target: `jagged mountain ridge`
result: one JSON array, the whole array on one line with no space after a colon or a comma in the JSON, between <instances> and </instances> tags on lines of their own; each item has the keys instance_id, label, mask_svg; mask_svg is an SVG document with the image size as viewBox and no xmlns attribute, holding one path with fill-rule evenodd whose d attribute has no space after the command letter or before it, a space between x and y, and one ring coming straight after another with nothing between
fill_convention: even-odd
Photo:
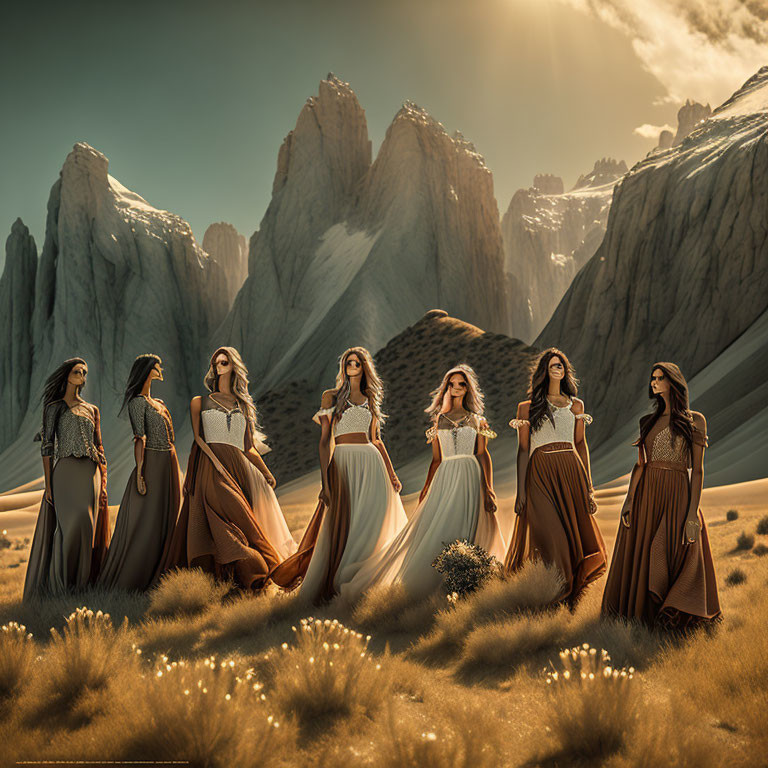
<instances>
[{"instance_id":1,"label":"jagged mountain ridge","mask_svg":"<svg viewBox=\"0 0 768 768\"><path fill-rule=\"evenodd\" d=\"M629 415L627 409L644 402L650 365L659 359L676 361L690 380L756 323L768 305L768 67L764 67L690 133L677 147L655 152L634 166L616 189L603 244L576 277L548 324L535 342L537 346L560 345L573 360L582 378L585 398L597 417L590 433L597 442L607 440ZM713 444L744 424L742 416L709 430Z\"/></svg>"},{"instance_id":2,"label":"jagged mountain ridge","mask_svg":"<svg viewBox=\"0 0 768 768\"><path fill-rule=\"evenodd\" d=\"M40 473L39 456L36 460L30 439L40 423L39 399L46 376L65 358L80 355L89 363L89 380L83 396L101 406L105 447L115 458L131 454L128 424L116 417L129 370L137 354L155 352L163 358L167 382L157 385L157 394L165 399L174 414L185 414L191 394L199 390L206 360L201 356L214 320L223 317L227 307L226 296L216 287L225 285L219 266L198 246L187 223L177 215L157 209L108 174L108 158L85 143L77 143L68 156L49 196L45 243L37 267L29 334L24 340L33 354L30 369L14 368L19 387L28 391L28 407L16 429L5 434L0 477L6 483L28 480ZM19 344L21 331L10 335L11 344Z\"/></svg>"},{"instance_id":3,"label":"jagged mountain ridge","mask_svg":"<svg viewBox=\"0 0 768 768\"><path fill-rule=\"evenodd\" d=\"M338 355L351 344L363 344L375 350L434 305L485 327L507 330L509 301L502 269L502 245L491 174L473 146L458 134L450 137L442 126L416 105L407 102L392 121L373 165L364 112L350 86L331 75L320 84L319 96L308 101L280 151L271 202L250 250L249 276L216 338L240 348L261 392L293 379L306 379L317 384L332 377ZM250 332L258 326L258 339Z\"/></svg>"},{"instance_id":4,"label":"jagged mountain ridge","mask_svg":"<svg viewBox=\"0 0 768 768\"><path fill-rule=\"evenodd\" d=\"M531 188L518 190L513 196L501 223L505 257L505 271L523 286L527 301L525 322L520 324L518 333L521 339L532 340L542 329L578 271L591 257L602 242L615 185L627 171L626 163L608 158L596 161L592 171L579 177L573 189L565 193L562 178L549 174L538 174Z\"/></svg>"}]
</instances>

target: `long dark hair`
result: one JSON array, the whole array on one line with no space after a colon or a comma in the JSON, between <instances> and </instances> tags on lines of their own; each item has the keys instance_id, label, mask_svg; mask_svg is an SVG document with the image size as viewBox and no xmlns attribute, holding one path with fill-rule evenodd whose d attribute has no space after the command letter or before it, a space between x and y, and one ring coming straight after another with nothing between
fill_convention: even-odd
<instances>
[{"instance_id":1,"label":"long dark hair","mask_svg":"<svg viewBox=\"0 0 768 768\"><path fill-rule=\"evenodd\" d=\"M156 364L161 364L162 360L158 355L152 354L144 354L137 357L134 362L130 371L121 407L118 413L118 417L121 414L130 400L139 395L150 373Z\"/></svg>"},{"instance_id":2,"label":"long dark hair","mask_svg":"<svg viewBox=\"0 0 768 768\"><path fill-rule=\"evenodd\" d=\"M564 376L560 383L560 393L572 397L576 397L578 389L578 380L575 375L575 370L566 356L561 350L551 347L541 354L532 367L528 395L530 399L529 419L531 432L538 429L546 417L554 424L554 418L546 396L549 389L549 375L548 370L551 359L557 356L561 361L565 370Z\"/></svg>"},{"instance_id":3,"label":"long dark hair","mask_svg":"<svg viewBox=\"0 0 768 768\"><path fill-rule=\"evenodd\" d=\"M670 431L673 436L681 436L686 441L689 451L692 447L693 419L689 406L689 394L687 382L680 369L676 364L669 362L656 362L651 368L651 377L656 369L660 369L670 384L669 396L670 406ZM653 413L643 416L639 422L639 436L633 445L638 446L642 445L653 427L665 410L664 397L653 393L649 376L648 393L648 398L655 401L655 409Z\"/></svg>"},{"instance_id":4,"label":"long dark hair","mask_svg":"<svg viewBox=\"0 0 768 768\"><path fill-rule=\"evenodd\" d=\"M55 401L63 399L66 392L68 378L71 371L77 364L87 365L86 361L78 357L65 360L46 380L41 398L43 409ZM80 385L75 391L78 396L82 388Z\"/></svg>"}]
</instances>

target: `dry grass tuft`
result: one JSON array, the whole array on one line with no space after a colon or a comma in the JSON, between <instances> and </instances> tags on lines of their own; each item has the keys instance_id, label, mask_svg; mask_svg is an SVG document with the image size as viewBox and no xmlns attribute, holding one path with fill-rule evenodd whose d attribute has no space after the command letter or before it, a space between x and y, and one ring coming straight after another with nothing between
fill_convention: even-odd
<instances>
[{"instance_id":1,"label":"dry grass tuft","mask_svg":"<svg viewBox=\"0 0 768 768\"><path fill-rule=\"evenodd\" d=\"M275 764L283 751L285 727L268 710L261 684L250 669L245 669L233 660L219 660L214 656L194 662L171 662L164 656L158 658L138 684L136 705L130 716L125 741L117 751L121 760L140 760L151 756L153 760L185 760L196 766L259 766Z\"/></svg>"},{"instance_id":2,"label":"dry grass tuft","mask_svg":"<svg viewBox=\"0 0 768 768\"><path fill-rule=\"evenodd\" d=\"M753 534L749 534L745 531L742 532L737 539L735 551L745 551L749 550L753 547L755 542L755 538Z\"/></svg>"},{"instance_id":3,"label":"dry grass tuft","mask_svg":"<svg viewBox=\"0 0 768 768\"><path fill-rule=\"evenodd\" d=\"M188 615L198 613L210 606L218 603L231 586L226 583L218 582L198 568L171 571L162 577L158 585L150 594L150 603L147 613L151 616L163 617Z\"/></svg>"},{"instance_id":4,"label":"dry grass tuft","mask_svg":"<svg viewBox=\"0 0 768 768\"><path fill-rule=\"evenodd\" d=\"M731 569L725 578L725 584L728 586L736 586L746 582L747 578L746 572L740 568Z\"/></svg>"},{"instance_id":5,"label":"dry grass tuft","mask_svg":"<svg viewBox=\"0 0 768 768\"><path fill-rule=\"evenodd\" d=\"M11 622L0 629L0 708L4 708L5 703L16 695L27 681L36 655L36 650L32 634L26 631L26 627L15 622Z\"/></svg>"},{"instance_id":6,"label":"dry grass tuft","mask_svg":"<svg viewBox=\"0 0 768 768\"><path fill-rule=\"evenodd\" d=\"M354 624L365 631L373 631L384 634L395 634L400 633L417 634L428 630L434 622L435 615L445 603L444 595L436 595L424 600L414 602L401 583L396 585L376 587L365 594L352 610L351 617Z\"/></svg>"},{"instance_id":7,"label":"dry grass tuft","mask_svg":"<svg viewBox=\"0 0 768 768\"><path fill-rule=\"evenodd\" d=\"M752 551L755 556L761 557L768 554L768 546L762 543L758 543L753 549Z\"/></svg>"},{"instance_id":8,"label":"dry grass tuft","mask_svg":"<svg viewBox=\"0 0 768 768\"><path fill-rule=\"evenodd\" d=\"M726 520L729 521L733 521L737 520L739 516L739 512L735 509L731 509L727 511L726 516Z\"/></svg>"},{"instance_id":9,"label":"dry grass tuft","mask_svg":"<svg viewBox=\"0 0 768 768\"><path fill-rule=\"evenodd\" d=\"M459 655L467 636L473 628L522 613L531 613L547 609L562 594L563 586L562 576L556 568L538 561L530 563L511 577L504 579L493 579L474 594L459 600L437 614L434 628L430 634L418 641L411 652L414 657L429 662L443 661Z\"/></svg>"},{"instance_id":10,"label":"dry grass tuft","mask_svg":"<svg viewBox=\"0 0 768 768\"><path fill-rule=\"evenodd\" d=\"M63 631L51 630L52 639L43 656L43 666L38 677L37 704L33 716L49 721L54 727L81 728L104 711L107 705L109 683L119 674L127 655L127 634L125 625L116 631L109 615L99 611L95 613L86 607L80 607L68 617Z\"/></svg>"},{"instance_id":11,"label":"dry grass tuft","mask_svg":"<svg viewBox=\"0 0 768 768\"><path fill-rule=\"evenodd\" d=\"M756 533L759 535L768 535L768 515L762 517L758 522L756 528Z\"/></svg>"},{"instance_id":12,"label":"dry grass tuft","mask_svg":"<svg viewBox=\"0 0 768 768\"><path fill-rule=\"evenodd\" d=\"M502 668L512 673L519 666L533 657L548 651L554 647L561 647L568 634L570 615L567 608L561 607L556 611L537 616L522 614L511 619L491 623L472 630L468 636L462 650L459 671L464 674L474 673L480 671L491 671Z\"/></svg>"},{"instance_id":13,"label":"dry grass tuft","mask_svg":"<svg viewBox=\"0 0 768 768\"><path fill-rule=\"evenodd\" d=\"M619 751L635 728L640 700L637 687L633 680L634 669L614 669L606 650L599 651L585 643L580 647L561 651L560 658L563 668L549 673L547 679L548 698L547 715L551 734L557 745L557 753L563 756L567 755L570 761L579 760L590 761L603 759Z\"/></svg>"},{"instance_id":14,"label":"dry grass tuft","mask_svg":"<svg viewBox=\"0 0 768 768\"><path fill-rule=\"evenodd\" d=\"M283 714L296 720L304 736L312 737L343 719L354 720L371 717L390 695L391 677L384 658L381 664L372 658L368 648L370 638L347 628L335 620L310 618L301 620L299 627L294 627L294 641L292 645L285 643L279 648L267 655L264 671L271 690L271 698L275 705Z\"/></svg>"}]
</instances>

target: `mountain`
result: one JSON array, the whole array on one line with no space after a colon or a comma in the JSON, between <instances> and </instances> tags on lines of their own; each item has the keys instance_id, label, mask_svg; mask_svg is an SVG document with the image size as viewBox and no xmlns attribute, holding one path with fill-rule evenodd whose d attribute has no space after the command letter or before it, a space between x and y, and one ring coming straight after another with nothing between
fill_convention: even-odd
<instances>
[{"instance_id":1,"label":"mountain","mask_svg":"<svg viewBox=\"0 0 768 768\"><path fill-rule=\"evenodd\" d=\"M597 160L591 173L580 176L572 191L565 193L562 178L548 174L537 175L531 188L519 190L514 194L501 223L505 260L505 271L514 278L528 296L525 323L517 326L516 335L531 341L542 329L578 271L591 257L602 242L615 185L627 171L626 163L608 158Z\"/></svg>"},{"instance_id":2,"label":"mountain","mask_svg":"<svg viewBox=\"0 0 768 768\"><path fill-rule=\"evenodd\" d=\"M223 308L228 310L247 276L248 272L248 247L246 238L235 229L230 223L219 222L210 225L206 230L203 237L202 248L220 267L219 273L225 278L219 289L223 291L226 298L226 303L222 303ZM214 324L217 325L225 318L221 317L216 319Z\"/></svg>"},{"instance_id":3,"label":"mountain","mask_svg":"<svg viewBox=\"0 0 768 768\"><path fill-rule=\"evenodd\" d=\"M401 466L415 457L428 457L424 432L429 425L424 410L430 403L429 393L439 385L445 372L459 362L465 362L475 369L486 397L486 415L491 425L500 435L511 436L507 423L514 415L518 400L524 399L531 364L538 351L517 340L501 334L490 333L438 310L431 310L388 342L375 356L376 367L385 385L384 412L389 414L382 433L394 465ZM310 419L319 406L322 389L306 381L296 381L266 393L257 402L263 426L275 451L266 456L281 485L316 468L319 428Z\"/></svg>"},{"instance_id":4,"label":"mountain","mask_svg":"<svg viewBox=\"0 0 768 768\"><path fill-rule=\"evenodd\" d=\"M45 241L37 269L31 325L31 344L34 351L31 370L19 369L18 387L28 389L30 405L18 431L18 444L5 451L0 460L0 481L14 476L15 484L39 473L39 457L35 462L31 439L40 422L39 399L46 376L64 359L78 354L89 363L89 381L83 396L101 406L104 438L108 456L131 455L128 424L115 418L130 368L136 355L153 351L163 358L167 381L154 392L163 398L176 416L186 413L191 393L199 391L207 360L204 348L213 318L226 314L226 298L212 288L223 280L217 264L198 246L187 223L178 216L155 208L108 174L108 158L85 143L77 143L67 158L49 196ZM0 448L6 448L14 435L9 433Z\"/></svg>"},{"instance_id":5,"label":"mountain","mask_svg":"<svg viewBox=\"0 0 768 768\"><path fill-rule=\"evenodd\" d=\"M646 395L650 364L661 359L678 362L689 381L718 359L748 333L768 307L768 67L764 67L675 147L655 152L634 166L616 188L603 243L577 276L536 343L539 347L558 345L571 357L582 379L587 408L597 416L589 432L595 443L607 441L648 406ZM702 400L713 446L746 426L764 403L754 402L752 408L731 408L729 418L718 418L717 407ZM734 401L744 397L743 389L756 390L768 380L766 365L752 362L741 366L743 381L718 374L733 390ZM728 407L728 391L720 395L720 409Z\"/></svg>"},{"instance_id":6,"label":"mountain","mask_svg":"<svg viewBox=\"0 0 768 768\"><path fill-rule=\"evenodd\" d=\"M408 101L394 117L373 165L364 112L350 86L331 75L320 84L319 95L308 100L280 151L271 202L251 245L248 277L216 339L240 348L261 393L291 380L304 379L316 386L333 382L338 355L347 347L357 343L376 350L435 305L491 330L509 330L509 296L502 267L502 244L491 174L475 147L459 134L451 135L422 109Z\"/></svg>"},{"instance_id":7,"label":"mountain","mask_svg":"<svg viewBox=\"0 0 768 768\"><path fill-rule=\"evenodd\" d=\"M0 412L4 415L0 421L0 447L14 440L29 403L29 385L32 365L33 347L31 337L31 327L34 304L34 290L37 267L37 249L33 238L21 220L17 218L6 241L6 254L3 272L0 278L0 326L3 330L0 340Z\"/></svg>"},{"instance_id":8,"label":"mountain","mask_svg":"<svg viewBox=\"0 0 768 768\"><path fill-rule=\"evenodd\" d=\"M659 143L656 150L664 150L679 145L686 136L702 121L709 117L712 112L712 110L709 104L705 105L688 99L680 108L678 112L678 126L675 134L668 130L661 131L659 138Z\"/></svg>"}]
</instances>

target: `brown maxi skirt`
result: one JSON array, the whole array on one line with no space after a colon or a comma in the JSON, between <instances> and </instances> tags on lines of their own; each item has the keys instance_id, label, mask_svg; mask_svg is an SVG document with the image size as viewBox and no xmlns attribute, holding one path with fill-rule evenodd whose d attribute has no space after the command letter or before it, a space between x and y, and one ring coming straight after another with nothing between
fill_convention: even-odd
<instances>
[{"instance_id":1,"label":"brown maxi skirt","mask_svg":"<svg viewBox=\"0 0 768 768\"><path fill-rule=\"evenodd\" d=\"M656 461L645 464L636 491L630 515L630 528L620 522L610 570L607 578L602 607L604 613L680 629L715 620L721 615L715 573L706 524L700 511L698 515L701 527L699 536L695 544L683 544L683 534L690 496L688 471L679 465Z\"/></svg>"},{"instance_id":2,"label":"brown maxi skirt","mask_svg":"<svg viewBox=\"0 0 768 768\"><path fill-rule=\"evenodd\" d=\"M299 587L307 572L325 515L329 515L330 529L330 547L328 565L319 593L314 601L316 605L330 601L335 595L334 581L346 544L350 526L350 508L349 495L345 486L341 481L337 465L332 458L328 468L328 492L330 505L327 509L323 502L319 502L305 530L296 552L274 568L270 574L270 579L283 588L290 590Z\"/></svg>"},{"instance_id":3,"label":"brown maxi skirt","mask_svg":"<svg viewBox=\"0 0 768 768\"><path fill-rule=\"evenodd\" d=\"M538 559L556 565L561 572L565 583L562 599L573 606L586 587L606 572L606 550L598 525L590 511L588 481L582 461L570 443L552 443L537 448L529 459L526 480L526 506L524 512L516 518L511 541L505 562L505 571L511 573L522 567L527 560Z\"/></svg>"},{"instance_id":4,"label":"brown maxi skirt","mask_svg":"<svg viewBox=\"0 0 768 768\"><path fill-rule=\"evenodd\" d=\"M224 443L208 443L210 448L228 472L224 478L195 443L192 447L184 487L184 498L176 527L159 573L178 567L199 567L219 578L231 578L242 588L258 590L265 585L270 570L276 566L280 559L278 554L258 524L253 513L248 474L251 470L248 460L238 448Z\"/></svg>"},{"instance_id":5,"label":"brown maxi skirt","mask_svg":"<svg viewBox=\"0 0 768 768\"><path fill-rule=\"evenodd\" d=\"M106 470L87 457L64 457L56 461L51 476L51 489L53 505L42 499L30 553L23 593L24 600L51 594L58 595L84 587L96 579L107 552L109 525L106 489Z\"/></svg>"},{"instance_id":6,"label":"brown maxi skirt","mask_svg":"<svg viewBox=\"0 0 768 768\"><path fill-rule=\"evenodd\" d=\"M136 468L131 474L120 505L108 555L97 583L108 587L129 590L146 590L158 576L158 569L167 555L179 511L181 496L181 475L175 448L166 451L146 449L144 453L144 465L143 470L146 487L145 495L139 494L136 483Z\"/></svg>"}]
</instances>

